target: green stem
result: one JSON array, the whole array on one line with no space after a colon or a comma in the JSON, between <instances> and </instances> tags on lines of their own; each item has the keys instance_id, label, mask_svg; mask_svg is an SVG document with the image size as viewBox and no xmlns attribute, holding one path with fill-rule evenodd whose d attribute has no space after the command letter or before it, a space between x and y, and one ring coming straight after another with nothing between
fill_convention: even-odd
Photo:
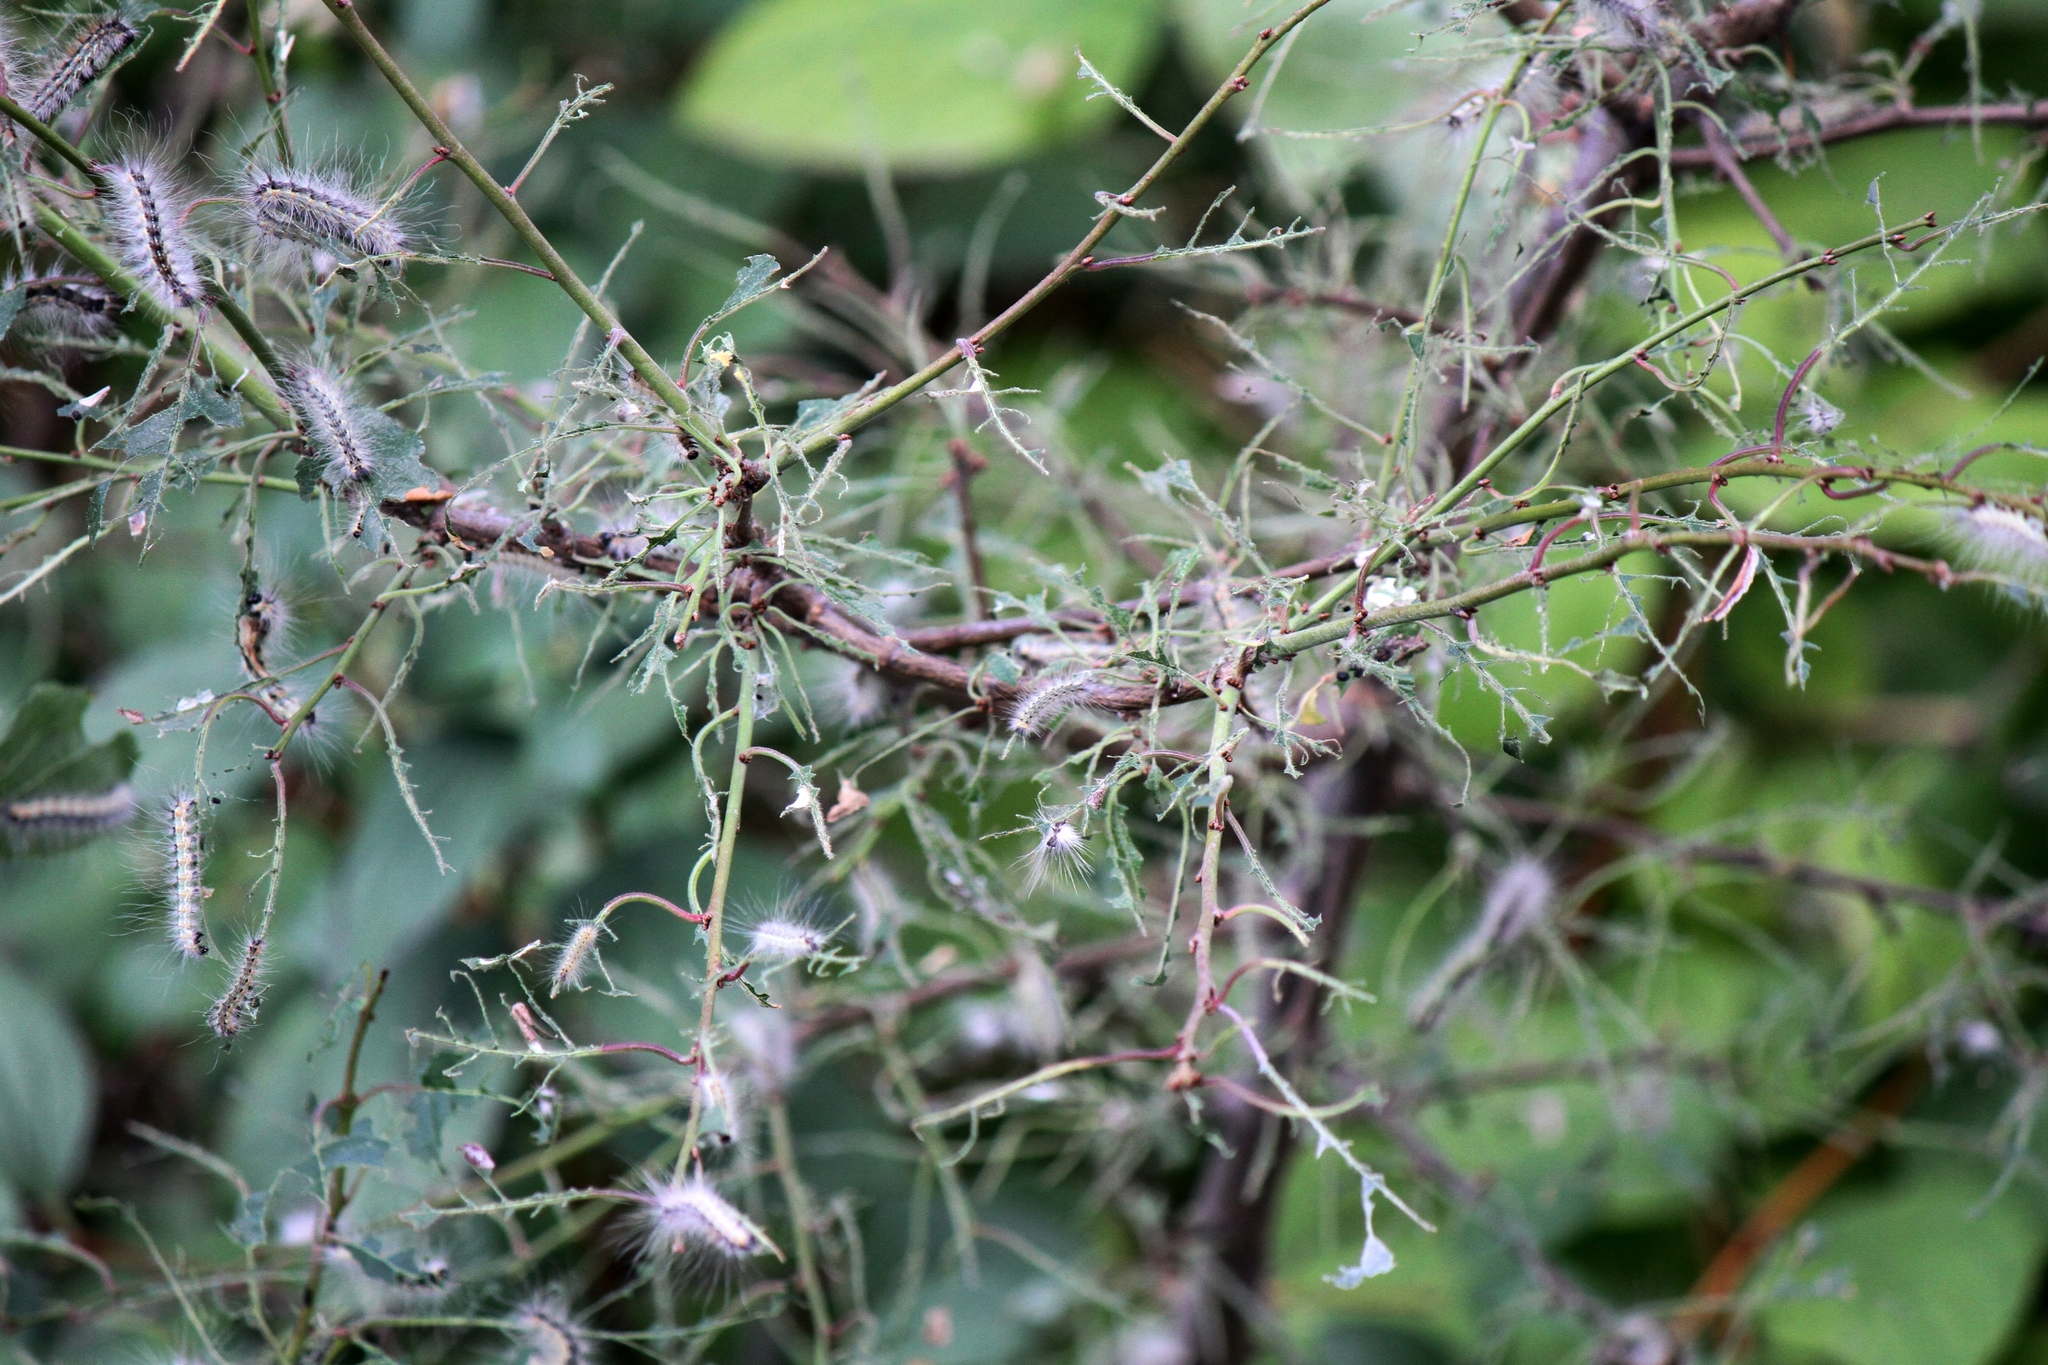
<instances>
[{"instance_id":1,"label":"green stem","mask_svg":"<svg viewBox=\"0 0 2048 1365\"><path fill-rule=\"evenodd\" d=\"M724 971L722 940L724 915L739 826L755 718L754 680L749 669L742 668L736 723L735 750L720 830L712 891L705 924L706 962L696 1046L700 1073L712 1070L711 1041L719 980ZM679 1179L684 1173L694 1153L703 1114L704 1086L693 1084L689 1115L676 1169Z\"/></svg>"},{"instance_id":2,"label":"green stem","mask_svg":"<svg viewBox=\"0 0 2048 1365\"><path fill-rule=\"evenodd\" d=\"M1140 199L1183 154L1190 143L1230 98L1248 86L1247 76L1260 60L1328 0L1311 0L1277 25L1261 30L1251 48L1147 171L1118 199L1126 207ZM777 469L800 456L817 453L932 383L960 362L963 353L957 343L918 371L852 409L837 423L776 455ZM1092 251L1125 215L1110 207L1100 214L1082 240L1063 257L1053 270L1004 311L967 339L978 349L1026 315L1073 274L1086 268Z\"/></svg>"},{"instance_id":3,"label":"green stem","mask_svg":"<svg viewBox=\"0 0 2048 1365\"><path fill-rule=\"evenodd\" d=\"M1666 552L1678 548L1721 548L1749 546L1778 551L1827 551L1872 555L1889 565L1904 567L1950 581L1960 577L1944 563L1890 552L1864 536L1813 536L1755 531L1738 526L1714 530L1633 532L1618 536L1580 557L1511 575L1459 594L1384 610L1354 624L1364 632L1466 613L1497 600L1562 579L1605 568L1636 551ZM1280 660L1344 637L1355 628L1348 617L1273 636L1262 649L1262 660Z\"/></svg>"},{"instance_id":4,"label":"green stem","mask_svg":"<svg viewBox=\"0 0 2048 1365\"><path fill-rule=\"evenodd\" d=\"M404 595L407 584L420 566L408 564L399 570L385 590L372 602L364 619L345 644L334 667L286 722L276 743L265 756L273 762L281 757L290 741L311 715L319 702L345 675L353 660L392 601Z\"/></svg>"},{"instance_id":5,"label":"green stem","mask_svg":"<svg viewBox=\"0 0 2048 1365\"><path fill-rule=\"evenodd\" d=\"M298 1361L310 1334L326 1261L323 1251L349 1201L342 1167L329 1172L329 1182L322 1226L312 1246L312 1258L298 1316L286 1344L283 1360L288 1365ZM361 1007L346 1057L341 1091L334 1103L336 1136L348 1136L361 1100L355 1087L361 1048L389 976L388 969L379 972Z\"/></svg>"},{"instance_id":6,"label":"green stem","mask_svg":"<svg viewBox=\"0 0 2048 1365\"><path fill-rule=\"evenodd\" d=\"M130 469L114 461L78 453L41 451L0 445L0 460L24 459L57 463L67 463L115 473L131 479L140 477L148 471ZM199 475L199 482L245 489L250 487L252 480L246 475L216 471ZM257 487L270 491L295 493L298 489L294 481L272 477L260 477L253 481Z\"/></svg>"},{"instance_id":7,"label":"green stem","mask_svg":"<svg viewBox=\"0 0 2048 1365\"><path fill-rule=\"evenodd\" d=\"M1838 258L1885 244L1902 245L1904 233L1892 230L1873 234L1814 257L1777 270L1671 322L1625 352L1606 361L1567 372L1554 383L1551 396L1454 485L1425 506L1415 520L1421 522L1437 512L1453 508L1503 460L1533 437L1548 421L1580 398L1586 390L1631 366L1648 351L1760 293L1820 268L1838 263ZM1392 553L1391 544L1376 557L1374 567ZM1931 227L1934 218L1931 214L1921 221Z\"/></svg>"},{"instance_id":8,"label":"green stem","mask_svg":"<svg viewBox=\"0 0 2048 1365\"><path fill-rule=\"evenodd\" d=\"M291 416L270 386L254 376L254 371L206 335L202 323L190 314L164 306L97 244L48 204L39 202L34 206L38 227L69 254L93 270L109 286L133 304L137 311L161 326L176 327L196 335L210 370L223 378L234 377L228 387L244 396L274 427L289 431L294 425ZM274 353L249 316L230 300L216 296L223 317L235 329L256 356L275 362Z\"/></svg>"},{"instance_id":9,"label":"green stem","mask_svg":"<svg viewBox=\"0 0 2048 1365\"><path fill-rule=\"evenodd\" d=\"M29 113L19 104L4 95L0 95L0 111L29 132L50 149L97 184L99 177L94 164L75 146L49 126Z\"/></svg>"},{"instance_id":10,"label":"green stem","mask_svg":"<svg viewBox=\"0 0 2048 1365\"><path fill-rule=\"evenodd\" d=\"M281 64L274 67L271 58L271 46L265 35L261 11L264 0L247 0L251 30L251 55L257 70L258 81L270 118L280 161L288 168L293 164L294 158L284 106L284 93L277 78L283 73ZM281 39L285 27L282 3L277 33Z\"/></svg>"},{"instance_id":11,"label":"green stem","mask_svg":"<svg viewBox=\"0 0 2048 1365\"><path fill-rule=\"evenodd\" d=\"M34 207L38 226L72 256L89 267L147 317L163 326L175 326L197 336L215 374L226 374L230 358L205 336L203 327L193 315L164 306L101 247L50 205L39 200ZM5 96L0 94L0 111L22 126L100 187L104 184L98 168L81 150ZM213 302L267 372L274 375L279 367L275 352L249 315L223 291L217 291ZM234 384L265 417L281 429L292 429L294 422L274 393L261 383L250 383L248 366L235 363L239 375Z\"/></svg>"},{"instance_id":12,"label":"green stem","mask_svg":"<svg viewBox=\"0 0 2048 1365\"><path fill-rule=\"evenodd\" d=\"M812 1230L814 1216L809 1192L800 1176L785 1098L777 1093L767 1103L772 1151L793 1224L798 1269L813 1327L813 1365L828 1365L831 1347L831 1313L817 1266Z\"/></svg>"},{"instance_id":13,"label":"green stem","mask_svg":"<svg viewBox=\"0 0 2048 1365\"><path fill-rule=\"evenodd\" d=\"M1477 176L1487 149L1510 96L1535 57L1541 39L1569 6L1562 3L1555 6L1533 36L1537 41L1526 46L1498 93L1490 102L1452 206L1439 252L1436 256L1420 317L1407 331L1419 339L1392 442L1397 448L1405 440L1420 393L1429 338Z\"/></svg>"},{"instance_id":14,"label":"green stem","mask_svg":"<svg viewBox=\"0 0 2048 1365\"><path fill-rule=\"evenodd\" d=\"M362 20L352 0L325 0L326 4L419 121L436 138L436 150L463 173L541 261L559 288L575 303L669 410L702 444L715 444L714 435L693 416L689 401L678 385L621 323L616 314L583 281L516 200L460 140Z\"/></svg>"},{"instance_id":15,"label":"green stem","mask_svg":"<svg viewBox=\"0 0 2048 1365\"><path fill-rule=\"evenodd\" d=\"M462 171L550 271L556 283L600 330L676 418L705 444L716 444L695 418L680 387L622 325L616 315L582 281L520 205L462 143L357 14L353 0L323 0L415 116L436 137L437 149ZM1229 98L1247 86L1246 75L1270 49L1329 0L1311 0L1278 25L1264 30L1243 59L1148 171L1121 198L1125 206L1145 194ZM777 454L777 466L828 447L937 379L962 359L957 344L915 374L857 406L831 428ZM1079 244L1043 280L971 338L976 346L1012 325L1075 272L1085 267L1090 253L1123 215L1106 208Z\"/></svg>"}]
</instances>

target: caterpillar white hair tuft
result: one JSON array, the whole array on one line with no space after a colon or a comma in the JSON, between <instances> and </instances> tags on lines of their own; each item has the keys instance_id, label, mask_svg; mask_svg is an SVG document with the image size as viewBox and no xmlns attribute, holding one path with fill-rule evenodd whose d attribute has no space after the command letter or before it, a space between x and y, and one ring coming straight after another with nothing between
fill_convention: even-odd
<instances>
[{"instance_id":1,"label":"caterpillar white hair tuft","mask_svg":"<svg viewBox=\"0 0 2048 1365\"><path fill-rule=\"evenodd\" d=\"M379 202L361 183L360 178L337 166L318 170L259 163L247 166L238 178L237 196L253 247L302 256L310 249L327 252L353 263L368 260L392 263L408 249L411 234L394 215L394 205Z\"/></svg>"},{"instance_id":2,"label":"caterpillar white hair tuft","mask_svg":"<svg viewBox=\"0 0 2048 1365\"><path fill-rule=\"evenodd\" d=\"M88 20L73 30L64 45L35 73L19 101L25 111L44 124L52 124L85 90L108 71L141 38L141 30L120 15L106 15Z\"/></svg>"},{"instance_id":3,"label":"caterpillar white hair tuft","mask_svg":"<svg viewBox=\"0 0 2048 1365\"><path fill-rule=\"evenodd\" d=\"M205 284L198 270L196 247L184 221L193 203L167 156L159 150L126 155L97 167L110 192L107 224L124 263L154 300L168 309L199 309L206 297Z\"/></svg>"},{"instance_id":4,"label":"caterpillar white hair tuft","mask_svg":"<svg viewBox=\"0 0 2048 1365\"><path fill-rule=\"evenodd\" d=\"M634 1198L637 1206L631 1219L635 1253L643 1262L709 1278L719 1278L750 1258L764 1254L783 1255L767 1234L701 1176L682 1178L648 1178Z\"/></svg>"},{"instance_id":5,"label":"caterpillar white hair tuft","mask_svg":"<svg viewBox=\"0 0 2048 1365\"><path fill-rule=\"evenodd\" d=\"M182 791L174 795L165 813L165 834L167 857L166 896L170 908L168 927L171 944L180 957L193 961L209 953L204 920L204 901L212 894L203 881L203 836L200 799L194 792Z\"/></svg>"},{"instance_id":6,"label":"caterpillar white hair tuft","mask_svg":"<svg viewBox=\"0 0 2048 1365\"><path fill-rule=\"evenodd\" d=\"M126 824L134 816L137 806L134 790L125 782L98 793L49 793L9 799L0 803L0 827L13 847L51 849L64 847Z\"/></svg>"},{"instance_id":7,"label":"caterpillar white hair tuft","mask_svg":"<svg viewBox=\"0 0 2048 1365\"><path fill-rule=\"evenodd\" d=\"M347 380L328 366L302 363L287 366L278 387L299 422L310 453L329 482L345 492L370 480L375 471L375 457L362 416L362 406Z\"/></svg>"},{"instance_id":8,"label":"caterpillar white hair tuft","mask_svg":"<svg viewBox=\"0 0 2048 1365\"><path fill-rule=\"evenodd\" d=\"M1949 530L1953 557L1967 569L2010 577L2037 588L2048 587L2048 533L2041 520L2018 511L1988 502L1950 515Z\"/></svg>"},{"instance_id":9,"label":"caterpillar white hair tuft","mask_svg":"<svg viewBox=\"0 0 2048 1365\"><path fill-rule=\"evenodd\" d=\"M1042 737L1055 729L1067 714L1086 702L1093 680L1082 670L1042 676L1017 694L1007 724L1014 734L1029 738Z\"/></svg>"},{"instance_id":10,"label":"caterpillar white hair tuft","mask_svg":"<svg viewBox=\"0 0 2048 1365\"><path fill-rule=\"evenodd\" d=\"M261 1002L261 979L266 943L265 937L260 933L248 939L239 957L228 987L207 1012L206 1021L209 1028L223 1043L231 1044L255 1021Z\"/></svg>"}]
</instances>

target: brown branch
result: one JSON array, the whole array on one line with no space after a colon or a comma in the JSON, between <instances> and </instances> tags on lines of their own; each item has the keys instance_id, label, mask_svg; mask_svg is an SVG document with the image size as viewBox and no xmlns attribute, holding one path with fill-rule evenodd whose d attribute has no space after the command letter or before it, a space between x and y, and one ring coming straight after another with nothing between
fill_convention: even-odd
<instances>
[{"instance_id":1,"label":"brown branch","mask_svg":"<svg viewBox=\"0 0 2048 1365\"><path fill-rule=\"evenodd\" d=\"M1782 256L1789 262L1799 260L1802 254L1796 242L1744 171L1728 139L1715 118L1702 114L1696 120L1719 175L1734 188L1777 246ZM1808 276L1809 288L1819 288L1817 279Z\"/></svg>"},{"instance_id":2,"label":"brown branch","mask_svg":"<svg viewBox=\"0 0 2048 1365\"><path fill-rule=\"evenodd\" d=\"M1811 129L1786 130L1773 123L1774 131L1763 134L1738 129L1733 149L1744 160L1762 156L1792 155L1826 145L1900 129L1974 124L2048 129L2048 104L2030 101L1975 106L1957 105L1924 107L1894 106L1853 116L1822 128L1817 135ZM1711 146L1674 148L1670 156L1673 170L1705 170L1717 167Z\"/></svg>"},{"instance_id":3,"label":"brown branch","mask_svg":"<svg viewBox=\"0 0 2048 1365\"><path fill-rule=\"evenodd\" d=\"M1898 1062L1865 1104L1777 1183L1713 1258L1693 1287L1686 1304L1671 1320L1672 1336L1685 1345L1723 1313L1762 1256L1840 1178L1917 1099L1931 1074L1925 1057L1916 1051Z\"/></svg>"},{"instance_id":4,"label":"brown branch","mask_svg":"<svg viewBox=\"0 0 2048 1365\"><path fill-rule=\"evenodd\" d=\"M1246 302L1255 305L1278 303L1297 308L1326 307L1360 316L1371 322L1390 322L1404 327L1415 325L1421 316L1413 310L1376 301L1345 288L1314 289L1255 283L1244 290ZM1433 329L1442 332L1456 330L1439 323Z\"/></svg>"},{"instance_id":5,"label":"brown branch","mask_svg":"<svg viewBox=\"0 0 2048 1365\"><path fill-rule=\"evenodd\" d=\"M987 467L987 461L962 439L954 438L948 447L953 466L952 478L958 509L961 540L969 581L969 587L961 593L970 621L982 619L988 586L986 570L979 543L971 490L972 478Z\"/></svg>"}]
</instances>

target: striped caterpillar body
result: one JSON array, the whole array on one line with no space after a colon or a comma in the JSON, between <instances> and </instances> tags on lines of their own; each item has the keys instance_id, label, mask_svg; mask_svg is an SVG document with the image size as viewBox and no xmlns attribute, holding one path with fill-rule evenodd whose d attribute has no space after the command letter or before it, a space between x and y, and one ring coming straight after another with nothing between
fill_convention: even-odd
<instances>
[{"instance_id":1,"label":"striped caterpillar body","mask_svg":"<svg viewBox=\"0 0 2048 1365\"><path fill-rule=\"evenodd\" d=\"M261 971L266 939L259 934L250 938L244 947L233 977L227 989L213 1004L206 1015L206 1022L211 1031L225 1043L232 1043L244 1029L254 1023L261 1003Z\"/></svg>"},{"instance_id":2,"label":"striped caterpillar body","mask_svg":"<svg viewBox=\"0 0 2048 1365\"><path fill-rule=\"evenodd\" d=\"M651 1181L647 1186L634 1220L638 1237L637 1250L643 1260L719 1276L741 1261L766 1252L782 1255L767 1235L702 1177Z\"/></svg>"},{"instance_id":3,"label":"striped caterpillar body","mask_svg":"<svg viewBox=\"0 0 2048 1365\"><path fill-rule=\"evenodd\" d=\"M750 958L776 963L803 961L822 954L829 944L830 936L821 928L799 919L773 916L759 921L748 930L747 954Z\"/></svg>"},{"instance_id":4,"label":"striped caterpillar body","mask_svg":"<svg viewBox=\"0 0 2048 1365\"><path fill-rule=\"evenodd\" d=\"M91 84L111 68L115 61L141 38L138 28L118 16L106 16L89 22L79 29L18 101L29 114L45 124L51 123Z\"/></svg>"},{"instance_id":5,"label":"striped caterpillar body","mask_svg":"<svg viewBox=\"0 0 2048 1365\"><path fill-rule=\"evenodd\" d=\"M525 1365L587 1365L593 1358L582 1331L559 1298L550 1296L532 1301L513 1317L513 1324L524 1340Z\"/></svg>"},{"instance_id":6,"label":"striped caterpillar body","mask_svg":"<svg viewBox=\"0 0 2048 1365\"><path fill-rule=\"evenodd\" d=\"M4 829L10 842L18 846L62 846L126 824L137 808L133 788L123 782L102 793L57 793L11 799L0 803L0 829Z\"/></svg>"},{"instance_id":7,"label":"striped caterpillar body","mask_svg":"<svg viewBox=\"0 0 2048 1365\"><path fill-rule=\"evenodd\" d=\"M197 795L183 791L173 798L166 815L166 834L170 857L166 891L170 906L169 930L172 947L187 960L206 956L209 951L205 934L203 903L211 893L202 880L203 835L200 825L201 808Z\"/></svg>"},{"instance_id":8,"label":"striped caterpillar body","mask_svg":"<svg viewBox=\"0 0 2048 1365\"><path fill-rule=\"evenodd\" d=\"M191 204L171 171L152 156L124 158L98 167L112 191L109 225L121 249L124 262L159 303L168 308L198 308L204 297L204 286L183 220Z\"/></svg>"},{"instance_id":9,"label":"striped caterpillar body","mask_svg":"<svg viewBox=\"0 0 2048 1365\"><path fill-rule=\"evenodd\" d=\"M395 257L407 249L406 233L381 210L379 204L337 173L320 174L278 167L250 167L243 175L241 186L244 214L256 237L278 244L318 248L354 259Z\"/></svg>"},{"instance_id":10,"label":"striped caterpillar body","mask_svg":"<svg viewBox=\"0 0 2048 1365\"><path fill-rule=\"evenodd\" d=\"M32 278L18 283L24 292L20 316L26 330L54 338L92 339L112 332L125 306L124 300L102 285L74 277Z\"/></svg>"},{"instance_id":11,"label":"striped caterpillar body","mask_svg":"<svg viewBox=\"0 0 2048 1365\"><path fill-rule=\"evenodd\" d=\"M1953 557L1962 565L1975 570L2008 576L2036 586L2048 583L2048 532L2041 521L2005 507L1986 503L1967 510L1948 514Z\"/></svg>"},{"instance_id":12,"label":"striped caterpillar body","mask_svg":"<svg viewBox=\"0 0 2048 1365\"><path fill-rule=\"evenodd\" d=\"M281 384L284 396L298 418L309 449L331 480L342 485L367 482L374 472L375 461L358 414L358 406L343 379L321 366L298 365L287 368Z\"/></svg>"},{"instance_id":13,"label":"striped caterpillar body","mask_svg":"<svg viewBox=\"0 0 2048 1365\"><path fill-rule=\"evenodd\" d=\"M583 977L597 946L600 933L605 927L597 919L580 922L558 950L555 964L550 977L550 998L557 996L567 989L579 989Z\"/></svg>"},{"instance_id":14,"label":"striped caterpillar body","mask_svg":"<svg viewBox=\"0 0 2048 1365\"><path fill-rule=\"evenodd\" d=\"M1092 681L1086 672L1076 671L1042 678L1023 691L1017 698L1008 721L1011 732L1024 737L1037 737L1050 732L1068 712L1084 702Z\"/></svg>"},{"instance_id":15,"label":"striped caterpillar body","mask_svg":"<svg viewBox=\"0 0 2048 1365\"><path fill-rule=\"evenodd\" d=\"M272 676L274 671L266 652L286 628L289 618L288 608L278 594L267 589L249 593L236 620L236 645L245 672L252 681Z\"/></svg>"}]
</instances>

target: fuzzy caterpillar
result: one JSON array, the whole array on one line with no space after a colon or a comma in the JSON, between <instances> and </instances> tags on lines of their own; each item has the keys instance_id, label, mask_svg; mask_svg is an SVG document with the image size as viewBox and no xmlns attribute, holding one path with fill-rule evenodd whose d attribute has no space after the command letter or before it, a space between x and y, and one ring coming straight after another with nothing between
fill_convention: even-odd
<instances>
[{"instance_id":1,"label":"fuzzy caterpillar","mask_svg":"<svg viewBox=\"0 0 2048 1365\"><path fill-rule=\"evenodd\" d=\"M112 191L109 224L126 266L139 277L150 294L165 308L198 308L206 294L191 241L183 224L191 203L170 169L154 156L133 156L100 165L98 169Z\"/></svg>"},{"instance_id":2,"label":"fuzzy caterpillar","mask_svg":"<svg viewBox=\"0 0 2048 1365\"><path fill-rule=\"evenodd\" d=\"M565 990L579 988L597 946L600 933L605 929L600 919L580 922L557 951L555 963L550 976L550 998L558 996Z\"/></svg>"},{"instance_id":3,"label":"fuzzy caterpillar","mask_svg":"<svg viewBox=\"0 0 2048 1365\"><path fill-rule=\"evenodd\" d=\"M62 52L50 63L19 101L25 111L45 124L51 123L91 84L110 69L117 59L140 39L140 30L121 17L107 16L91 21L78 30Z\"/></svg>"},{"instance_id":4,"label":"fuzzy caterpillar","mask_svg":"<svg viewBox=\"0 0 2048 1365\"><path fill-rule=\"evenodd\" d=\"M1021 692L1016 699L1007 724L1013 733L1025 737L1036 737L1052 731L1069 711L1084 703L1092 681L1086 673L1077 671L1044 677Z\"/></svg>"},{"instance_id":5,"label":"fuzzy caterpillar","mask_svg":"<svg viewBox=\"0 0 2048 1365\"><path fill-rule=\"evenodd\" d=\"M203 833L200 826L200 799L189 791L174 796L166 814L166 837L170 857L166 891L170 906L169 932L172 945L182 958L193 960L206 956L209 950L205 932L203 905L212 892L203 884Z\"/></svg>"},{"instance_id":6,"label":"fuzzy caterpillar","mask_svg":"<svg viewBox=\"0 0 2048 1365\"><path fill-rule=\"evenodd\" d=\"M381 206L340 174L260 166L247 169L241 181L244 214L257 237L288 246L310 246L357 259L399 256L407 247L406 232L382 212Z\"/></svg>"},{"instance_id":7,"label":"fuzzy caterpillar","mask_svg":"<svg viewBox=\"0 0 2048 1365\"><path fill-rule=\"evenodd\" d=\"M21 317L26 329L53 338L91 339L111 333L126 303L103 285L73 277L55 276L22 280L15 285L23 290Z\"/></svg>"},{"instance_id":8,"label":"fuzzy caterpillar","mask_svg":"<svg viewBox=\"0 0 2048 1365\"><path fill-rule=\"evenodd\" d=\"M298 365L288 368L280 386L302 427L308 445L325 472L340 484L366 483L375 471L375 460L358 414L358 406L342 379L323 366Z\"/></svg>"},{"instance_id":9,"label":"fuzzy caterpillar","mask_svg":"<svg viewBox=\"0 0 2048 1365\"><path fill-rule=\"evenodd\" d=\"M12 799L0 804L0 829L4 829L10 842L18 846L67 844L125 824L134 814L137 800L131 787L123 782L102 793L57 793Z\"/></svg>"},{"instance_id":10,"label":"fuzzy caterpillar","mask_svg":"<svg viewBox=\"0 0 2048 1365\"><path fill-rule=\"evenodd\" d=\"M780 1257L781 1253L767 1235L702 1177L649 1182L634 1220L641 1259L717 1275L746 1259L768 1252Z\"/></svg>"},{"instance_id":11,"label":"fuzzy caterpillar","mask_svg":"<svg viewBox=\"0 0 2048 1365\"><path fill-rule=\"evenodd\" d=\"M229 986L207 1011L206 1022L211 1031L225 1043L232 1043L244 1029L254 1022L261 1003L261 974L265 943L264 935L256 934L246 942Z\"/></svg>"}]
</instances>

